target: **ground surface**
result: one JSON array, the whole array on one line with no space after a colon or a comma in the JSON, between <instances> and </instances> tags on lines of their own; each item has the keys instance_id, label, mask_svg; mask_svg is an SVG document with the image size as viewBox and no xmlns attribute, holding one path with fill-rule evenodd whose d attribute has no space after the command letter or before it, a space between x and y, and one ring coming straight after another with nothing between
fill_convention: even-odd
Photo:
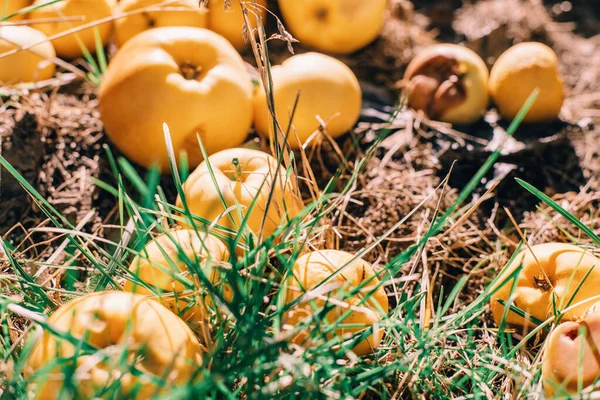
<instances>
[{"instance_id":1,"label":"ground surface","mask_svg":"<svg viewBox=\"0 0 600 400\"><path fill-rule=\"evenodd\" d=\"M408 62L420 48L436 41L463 42L480 53L489 64L508 47L521 41L536 40L546 43L558 53L568 97L559 122L541 126L521 126L515 139L525 145L517 151L507 151L488 178L487 188L498 185L467 220L460 221L448 234L430 241L425 262L433 285L451 287L456 279L467 274L471 277L464 301L476 296L508 257L520 239L506 213L512 214L534 243L564 239L564 233L547 220L548 209L536 210L538 202L515 183L514 177L520 177L547 193L589 226L600 232L600 25L600 7L595 0L570 2L499 0L487 0L475 2L421 1L391 0L391 16L380 39L357 54L343 58L360 78L366 96L362 120L355 132L337 142L352 163L361 159L377 128L387 122L399 94L398 85ZM409 111L401 112L391 124L394 133L383 142L339 211L330 218L334 234L324 240L347 251L359 250L372 243L415 208L441 184L456 160L442 197L436 195L365 257L380 266L411 244L428 228L436 208L446 209L490 153L489 143L494 131L508 127L492 110L485 120L471 127L459 127L460 133ZM82 229L99 237L109 235L116 218L117 200L94 185L94 178L115 183L102 146L107 143L97 109L96 88L90 83L74 82L49 91L16 94L0 103L0 133L3 155L44 196L75 224L82 224ZM6 170L2 171L0 191L0 233L22 252L22 257L33 260L48 258L61 242L57 236L43 231L49 222ZM338 155L332 146L322 145L312 166L326 182L338 165ZM290 56L284 44L273 40L271 50L274 64ZM300 45L294 45L297 53L308 51ZM169 177L164 177L164 186L169 194ZM43 228L34 234L27 231L33 227ZM576 231L565 224L566 229L577 235Z\"/></svg>"}]
</instances>

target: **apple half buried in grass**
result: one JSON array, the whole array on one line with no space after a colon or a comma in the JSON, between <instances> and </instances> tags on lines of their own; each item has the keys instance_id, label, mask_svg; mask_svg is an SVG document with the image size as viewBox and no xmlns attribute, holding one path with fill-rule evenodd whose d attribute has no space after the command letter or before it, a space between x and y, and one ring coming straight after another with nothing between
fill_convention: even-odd
<instances>
[{"instance_id":1,"label":"apple half buried in grass","mask_svg":"<svg viewBox=\"0 0 600 400\"><path fill-rule=\"evenodd\" d=\"M197 137L199 135L208 154L241 145L245 140L252 123L252 82L241 57L228 41L221 36L206 29L189 27L164 27L149 30L137 35L126 43L112 60L100 86L100 113L108 136L124 155L135 162L147 168L157 164L163 173L169 171L169 159L163 131L163 122L169 126L175 156L179 157L181 151L186 151L191 166L197 166L203 159Z\"/></svg>"},{"instance_id":2,"label":"apple half buried in grass","mask_svg":"<svg viewBox=\"0 0 600 400\"><path fill-rule=\"evenodd\" d=\"M210 29L223 36L238 50L242 50L249 44L244 41L243 28L245 22L239 1L231 1L229 9L225 10L225 0L210 0L208 4L209 10L209 29ZM257 0L258 7L254 5L254 0L244 2L249 11L249 19L252 29L256 28L256 15L260 15L264 24L267 13L266 8L267 0Z\"/></svg>"},{"instance_id":3,"label":"apple half buried in grass","mask_svg":"<svg viewBox=\"0 0 600 400\"><path fill-rule=\"evenodd\" d=\"M236 148L219 152L209 157L208 162L204 162L191 174L183 185L183 189L187 205L192 213L210 222L216 222L221 226L237 232L240 228L243 220L247 217L247 226L254 234L269 238L277 228L295 217L303 207L298 192L295 174L287 174L285 169L270 155L260 151L241 148ZM178 197L176 205L183 209L182 199Z\"/></svg>"},{"instance_id":4,"label":"apple half buried in grass","mask_svg":"<svg viewBox=\"0 0 600 400\"><path fill-rule=\"evenodd\" d=\"M409 106L417 110L422 110L430 118L457 124L469 124L481 119L487 109L489 103L488 84L489 73L486 65L479 55L466 47L452 44L440 44L427 47L416 56L409 64L404 76L404 84Z\"/></svg>"},{"instance_id":5,"label":"apple half buried in grass","mask_svg":"<svg viewBox=\"0 0 600 400\"><path fill-rule=\"evenodd\" d=\"M33 5L38 7L29 14L28 19L34 20L39 19L48 19L59 20L55 22L35 23L33 26L43 32L49 37L112 16L112 11L110 2L106 0L68 0L53 2L46 0L36 0ZM96 41L95 30L97 30L102 46L107 44L111 33L113 24L109 22L100 23L94 27L87 28L52 40L56 52L60 57L72 59L83 55L83 47L93 54L96 50Z\"/></svg>"},{"instance_id":6,"label":"apple half buried in grass","mask_svg":"<svg viewBox=\"0 0 600 400\"><path fill-rule=\"evenodd\" d=\"M33 380L37 400L57 400L65 386L64 398L91 398L106 391L118 381L118 392L114 394L114 398L148 399L174 386L188 383L202 360L202 348L190 329L182 320L160 304L144 296L123 292L99 292L84 295L65 304L50 316L48 323L60 333L72 335L78 346L82 338L92 349L78 349L68 340L46 331L38 339L27 362L25 374ZM158 387L155 381L164 380L164 387ZM71 381L65 384L66 377Z\"/></svg>"},{"instance_id":7,"label":"apple half buried in grass","mask_svg":"<svg viewBox=\"0 0 600 400\"><path fill-rule=\"evenodd\" d=\"M585 391L589 392L589 387L600 380L600 356L599 352L600 344L600 302L592 306L581 320L565 322L557 326L550 335L543 355L542 366L542 374L545 393L547 398L569 398L579 392L580 387Z\"/></svg>"},{"instance_id":8,"label":"apple half buried in grass","mask_svg":"<svg viewBox=\"0 0 600 400\"><path fill-rule=\"evenodd\" d=\"M198 327L205 317L207 305L205 299L209 295L207 291L202 291L203 284L198 274L202 273L214 286L216 290L222 289L222 294L228 302L232 297L231 289L226 285L220 285L220 264L228 261L229 252L225 245L217 238L191 230L174 230L160 235L150 242L131 263L130 272L151 288L127 280L124 286L125 291L151 296L155 298L194 328Z\"/></svg>"},{"instance_id":9,"label":"apple half buried in grass","mask_svg":"<svg viewBox=\"0 0 600 400\"><path fill-rule=\"evenodd\" d=\"M292 148L300 148L321 126L319 119L325 122L328 134L335 139L352 129L359 119L362 103L362 94L358 80L350 68L335 58L312 52L291 57L282 64L271 69L276 116L284 134L289 130L288 142ZM254 100L255 128L262 135L271 139L274 133L273 124L265 91L262 85L256 90ZM289 122L293 114L292 128Z\"/></svg>"},{"instance_id":10,"label":"apple half buried in grass","mask_svg":"<svg viewBox=\"0 0 600 400\"><path fill-rule=\"evenodd\" d=\"M358 50L367 45L377 38L384 24L388 0L305 0L301 1L295 0L279 0L279 5L286 24L294 36L302 43L321 51L336 53L350 53Z\"/></svg>"},{"instance_id":11,"label":"apple half buried in grass","mask_svg":"<svg viewBox=\"0 0 600 400\"><path fill-rule=\"evenodd\" d=\"M34 82L49 79L53 77L55 70L55 65L53 60L56 56L54 49L51 43L46 41L47 37L41 32L33 28L26 26L18 26L4 25L0 27L0 54L22 47L38 43L41 43L29 49L21 51L5 57L0 58L0 84L11 84L21 82Z\"/></svg>"},{"instance_id":12,"label":"apple half buried in grass","mask_svg":"<svg viewBox=\"0 0 600 400\"><path fill-rule=\"evenodd\" d=\"M494 319L499 326L506 312L506 323L511 326L527 330L536 326L534 322L525 320L513 310L507 310L505 306L510 303L541 322L553 317L554 306L558 312L566 310L562 320L566 321L575 320L585 314L586 310L599 298L592 298L600 293L600 260L584 249L573 245L561 243L547 243L530 247L533 252L528 249L523 250L503 269L496 286L492 288L491 307ZM514 280L509 277L515 274Z\"/></svg>"},{"instance_id":13,"label":"apple half buried in grass","mask_svg":"<svg viewBox=\"0 0 600 400\"><path fill-rule=\"evenodd\" d=\"M119 18L115 20L115 36L117 45L121 46L130 39L136 35L149 29L172 26L188 26L202 28L207 26L208 14L208 10L198 4L198 0L180 0L167 5L159 6L164 0L123 0L115 7L115 12L116 16L122 15L143 8L155 5L160 10L142 12Z\"/></svg>"},{"instance_id":14,"label":"apple half buried in grass","mask_svg":"<svg viewBox=\"0 0 600 400\"><path fill-rule=\"evenodd\" d=\"M0 19L8 17L30 6L33 0L0 0ZM23 20L26 14L17 14L7 20L7 21L14 22L14 21Z\"/></svg>"},{"instance_id":15,"label":"apple half buried in grass","mask_svg":"<svg viewBox=\"0 0 600 400\"><path fill-rule=\"evenodd\" d=\"M372 334L354 346L351 351L360 356L372 353L380 344L384 332L376 325L389 311L388 298L370 264L350 253L334 250L322 250L309 253L299 258L293 266L293 275L286 279L287 288L286 303L289 304L299 299L301 300L283 316L283 323L297 330L299 325L303 327L292 339L293 343L304 347L316 345L322 335L310 336L320 330L327 330L330 324L336 326L335 335L340 341L352 339L355 335L368 328L373 328ZM317 327L313 318L317 315L325 321ZM323 308L333 306L326 314L322 315ZM331 330L324 336L329 339L334 337Z\"/></svg>"}]
</instances>

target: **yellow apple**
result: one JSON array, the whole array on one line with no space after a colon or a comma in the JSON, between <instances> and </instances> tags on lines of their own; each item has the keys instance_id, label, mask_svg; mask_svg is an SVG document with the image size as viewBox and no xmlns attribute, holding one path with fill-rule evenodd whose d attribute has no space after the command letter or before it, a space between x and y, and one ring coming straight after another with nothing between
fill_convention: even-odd
<instances>
[{"instance_id":1,"label":"yellow apple","mask_svg":"<svg viewBox=\"0 0 600 400\"><path fill-rule=\"evenodd\" d=\"M337 138L350 130L359 119L362 103L362 96L359 83L352 70L339 60L319 53L307 53L289 58L280 66L272 67L273 93L277 118L284 134L288 131L291 116L293 111L292 127L288 136L289 143L292 148L299 148L320 126L319 118L326 122L327 131L332 137ZM273 138L273 125L264 89L261 87L256 90L254 101L255 129L264 136ZM294 109L299 94L298 103Z\"/></svg>"},{"instance_id":2,"label":"yellow apple","mask_svg":"<svg viewBox=\"0 0 600 400\"><path fill-rule=\"evenodd\" d=\"M597 354L600 346L600 313L599 304L595 304L588 311L583 319L576 321L571 321L560 324L550 334L542 359L542 374L545 393L547 398L568 398L572 395L579 393L579 387L585 389L597 382L600 377L600 359Z\"/></svg>"},{"instance_id":3,"label":"yellow apple","mask_svg":"<svg viewBox=\"0 0 600 400\"><path fill-rule=\"evenodd\" d=\"M46 0L35 0L34 6L41 6L30 13L28 19L34 20L41 19L79 18L83 16L83 20L71 20L42 23L35 23L35 27L50 37L80 26L112 16L112 10L108 0L67 0L51 3ZM76 58L83 55L83 47L91 53L95 52L96 46L95 29L97 29L102 44L106 45L110 36L112 28L112 22L107 22L63 36L52 41L58 55L65 58Z\"/></svg>"},{"instance_id":4,"label":"yellow apple","mask_svg":"<svg viewBox=\"0 0 600 400\"><path fill-rule=\"evenodd\" d=\"M279 0L279 5L286 25L294 36L301 43L322 51L337 53L351 53L367 45L377 38L384 24L388 0L306 0L302 1L294 0Z\"/></svg>"},{"instance_id":5,"label":"yellow apple","mask_svg":"<svg viewBox=\"0 0 600 400\"><path fill-rule=\"evenodd\" d=\"M461 124L473 123L480 119L486 111L489 102L488 87L488 69L483 60L474 52L466 47L452 44L439 44L428 47L421 52L410 62L404 75L405 89L409 106L415 109L424 111L428 117L452 123Z\"/></svg>"},{"instance_id":6,"label":"yellow apple","mask_svg":"<svg viewBox=\"0 0 600 400\"><path fill-rule=\"evenodd\" d=\"M117 45L121 46L134 36L149 29L161 27L176 26L188 26L202 28L206 28L208 15L206 8L199 6L198 0L182 0L160 7L165 10L157 11L145 12L115 19L115 34ZM164 3L164 0L122 0L116 8L115 15L119 15L157 4Z\"/></svg>"},{"instance_id":7,"label":"yellow apple","mask_svg":"<svg viewBox=\"0 0 600 400\"><path fill-rule=\"evenodd\" d=\"M49 324L61 334L70 334L75 340L82 339L97 350L91 353L81 353L71 342L48 331L44 331L37 341L27 362L26 375L30 376L42 368L49 368L34 378L34 390L38 400L51 400L59 398L65 381L64 369L78 371L70 377L79 393L71 393L70 398L90 398L118 381L120 390L117 398L129 398L132 391L137 390L135 399L152 399L157 392L162 392L175 386L188 383L194 372L202 360L202 348L190 329L182 320L159 303L144 296L123 292L98 292L84 295L63 305L49 319ZM126 355L126 366L133 365L139 374L123 367L123 355ZM152 380L166 380L164 387L160 389Z\"/></svg>"},{"instance_id":8,"label":"yellow apple","mask_svg":"<svg viewBox=\"0 0 600 400\"><path fill-rule=\"evenodd\" d=\"M545 321L553 316L553 303L558 311L568 309L563 317L563 321L575 320L583 315L593 302L599 300L591 298L599 293L600 281L600 259L596 258L588 251L573 245L561 243L547 243L532 246L533 253L527 249L523 250L515 257L513 262L504 268L496 286L491 289L496 291L491 298L491 308L496 323L500 324L506 309L500 300L508 304L510 297L512 305L541 321ZM513 311L508 309L506 317L506 324L522 329L527 329L535 327L534 323L526 320ZM514 280L508 279L511 274L515 274L522 264L522 268L516 277L516 284L512 292ZM583 282L583 278L589 272L589 276ZM568 307L581 303L575 307Z\"/></svg>"},{"instance_id":9,"label":"yellow apple","mask_svg":"<svg viewBox=\"0 0 600 400\"><path fill-rule=\"evenodd\" d=\"M204 321L206 305L204 299L206 292L198 290L203 286L200 279L194 271L190 271L186 262L186 258L206 274L206 278L212 282L218 290L222 286L225 299L230 302L232 296L231 289L226 285L219 285L219 264L227 262L229 257L229 251L221 241L211 236L191 230L174 230L159 236L150 242L133 261L130 267L130 272L153 289L127 281L124 286L124 290L130 292L152 296L158 296L159 301L195 328ZM193 289L186 286L181 280L186 280L195 285ZM194 302L194 306L188 307L190 302Z\"/></svg>"},{"instance_id":10,"label":"yellow apple","mask_svg":"<svg viewBox=\"0 0 600 400\"><path fill-rule=\"evenodd\" d=\"M511 47L500 56L491 70L490 79L490 93L502 116L506 119L512 120L516 117L519 111L533 91L538 87L540 91L538 97L523 121L531 123L554 121L558 116L565 98L563 81L558 70L558 57L551 48L541 43L533 42L526 42Z\"/></svg>"},{"instance_id":11,"label":"yellow apple","mask_svg":"<svg viewBox=\"0 0 600 400\"><path fill-rule=\"evenodd\" d=\"M369 263L347 252L332 250L322 250L309 253L299 258L293 266L293 275L286 279L287 286L286 299L287 304L300 299L283 317L283 323L296 330L298 325L304 326L292 339L293 343L302 346L311 346L318 335L311 337L311 333L319 329L327 329L330 324L336 324L335 335L342 340L348 340L358 333L373 326L373 333L367 338L354 346L353 352L360 356L371 353L380 345L384 332L377 324L389 311L388 300L385 292ZM317 328L314 318L326 306L334 306L325 316L318 317L326 321ZM330 339L334 336L329 332L326 339Z\"/></svg>"},{"instance_id":12,"label":"yellow apple","mask_svg":"<svg viewBox=\"0 0 600 400\"><path fill-rule=\"evenodd\" d=\"M243 32L244 18L239 0L230 0L230 6L226 11L224 0L210 0L208 4L210 12L209 15L209 28L214 31L220 34L230 41L236 49L241 50L249 44L244 41ZM253 29L256 28L255 15L259 14L264 21L266 17L266 0L257 0L258 7L254 4L254 0L244 0L244 2L250 12L249 17Z\"/></svg>"},{"instance_id":13,"label":"yellow apple","mask_svg":"<svg viewBox=\"0 0 600 400\"><path fill-rule=\"evenodd\" d=\"M298 194L295 174L288 175L283 167L279 166L276 159L269 154L256 150L237 148L219 152L209 157L208 164L204 162L189 176L183 186L186 203L193 214L212 222L217 221L220 226L236 231L241 228L242 217L246 216L251 205L255 202L247 220L247 227L257 235L262 232L264 237L271 236L280 225L295 217L303 207ZM183 208L182 200L178 197L176 205ZM228 213L224 211L232 206Z\"/></svg>"},{"instance_id":14,"label":"yellow apple","mask_svg":"<svg viewBox=\"0 0 600 400\"><path fill-rule=\"evenodd\" d=\"M107 133L112 142L130 159L147 168L156 163L164 173L169 170L169 160L163 133L163 123L167 123L176 157L185 150L192 166L198 165L204 159L196 136L199 135L208 154L241 145L246 138L252 122L252 82L242 58L223 37L206 29L186 27L164 27L146 31L129 40L112 60L100 86L100 113Z\"/></svg>"},{"instance_id":15,"label":"yellow apple","mask_svg":"<svg viewBox=\"0 0 600 400\"><path fill-rule=\"evenodd\" d=\"M47 37L41 32L33 28L26 26L18 26L4 25L0 27L0 54L18 48L37 43L41 43L29 49L20 51L7 57L0 58L0 84L10 84L20 82L34 82L49 79L54 75L55 67L53 60L56 56L54 49L51 43L46 41Z\"/></svg>"},{"instance_id":16,"label":"yellow apple","mask_svg":"<svg viewBox=\"0 0 600 400\"><path fill-rule=\"evenodd\" d=\"M32 4L32 0L0 0L0 20L9 16L28 7ZM7 20L10 21L15 21L24 19L24 14L18 14Z\"/></svg>"}]
</instances>

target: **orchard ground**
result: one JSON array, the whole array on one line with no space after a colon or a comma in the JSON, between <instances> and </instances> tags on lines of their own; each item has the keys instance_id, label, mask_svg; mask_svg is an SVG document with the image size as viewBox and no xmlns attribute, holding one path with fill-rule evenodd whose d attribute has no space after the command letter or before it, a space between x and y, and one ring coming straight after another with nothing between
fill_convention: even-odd
<instances>
[{"instance_id":1,"label":"orchard ground","mask_svg":"<svg viewBox=\"0 0 600 400\"><path fill-rule=\"evenodd\" d=\"M380 39L353 55L340 57L359 76L365 97L361 121L353 132L332 143L326 139L309 150L310 166L299 162L304 194L317 193L339 172L338 192L352 180L352 185L337 202L338 207L320 221L333 229L324 229L311 238L312 245L356 252L372 247L363 257L379 269L423 238L439 216L455 204L460 192L497 147L509 123L500 120L492 109L477 125L451 128L405 109L395 112L403 70L416 52L435 41L465 43L478 52L490 64L505 50L517 42L533 40L547 44L557 52L568 96L559 122L543 125L521 125L472 195L460 207L460 217L446 221L446 229L432 237L396 273L403 278L391 303L413 304L414 308L401 317L422 327L439 317L438 307L449 299L447 320L472 306L516 249L523 231L531 244L551 241L593 243L580 230L517 183L516 177L528 182L549 196L598 235L600 229L600 34L600 7L590 0L552 1L483 0L469 6L460 2L391 0L391 14ZM108 144L97 109L97 85L79 80L69 81L68 73L48 91L5 93L0 108L1 155L64 217L93 240L119 241L123 230L118 199L97 184L102 181L117 187L116 177L103 145ZM367 394L374 397L452 395L458 396L477 391L490 397L519 396L539 388L539 359L535 358L545 334L530 340L531 347L505 351L494 332L495 326L484 302L472 315L479 329L467 324L472 334L463 336L448 331L438 334L440 344L417 346L419 328L398 333L410 367L382 377L380 390ZM6 169L2 168L0 186L0 235L13 246L25 270L38 271L38 262L68 263L74 270L48 268L36 276L37 282L59 290L47 292L56 300L63 299L59 289L85 292L95 270L79 252L63 247L64 237ZM25 317L12 313L4 323L12 351L19 352L31 324ZM0 283L3 293L18 301L25 300L19 291L4 292L15 273L10 262L1 263ZM269 51L273 65L291 56L285 42L270 40ZM160 183L167 201L174 202L177 192L171 176L165 175ZM269 145L253 134L248 145L267 150ZM10 377L10 364L0 370L0 383ZM274 18L267 19L267 32L277 32ZM296 43L293 50L298 54L309 50ZM254 57L249 51L244 58L253 65ZM378 142L382 128L388 135ZM124 182L127 187L136 188L135 182ZM275 1L268 4L277 13Z\"/></svg>"}]
</instances>

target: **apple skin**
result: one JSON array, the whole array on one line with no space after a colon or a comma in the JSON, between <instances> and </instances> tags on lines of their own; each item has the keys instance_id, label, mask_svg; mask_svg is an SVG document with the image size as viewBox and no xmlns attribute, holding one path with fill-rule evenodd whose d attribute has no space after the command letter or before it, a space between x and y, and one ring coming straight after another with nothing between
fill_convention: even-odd
<instances>
[{"instance_id":1,"label":"apple skin","mask_svg":"<svg viewBox=\"0 0 600 400\"><path fill-rule=\"evenodd\" d=\"M389 312L388 298L377 276L362 287L359 293L352 295L347 294L375 275L369 263L346 252L334 250L322 250L306 254L298 259L292 268L293 275L286 279L287 284L286 303L290 303L318 287L335 286L332 290L322 293L322 296L344 302L359 309L353 310L339 325L358 325L347 328L341 327L335 330L335 335L344 340L351 338L354 334L376 324ZM327 300L322 298L314 298L315 307L307 301L302 301L288 311L283 318L283 323L293 327L302 323L321 310L327 304ZM373 334L366 339L354 346L353 351L357 356L362 356L372 353L380 344L384 331L375 325ZM309 347L315 344L311 342L310 332L316 328L312 324L310 329L303 329L291 338L292 342L300 346ZM336 305L324 316L329 323L334 323L348 311L348 307ZM374 290L369 299L364 300L364 296ZM339 272L335 277L328 279L334 272ZM327 334L328 340L334 336Z\"/></svg>"},{"instance_id":2,"label":"apple skin","mask_svg":"<svg viewBox=\"0 0 600 400\"><path fill-rule=\"evenodd\" d=\"M225 12L224 4L224 0L210 0L208 4L209 10L209 29L210 29L223 36L239 51L245 50L249 43L244 42L243 33L243 28L244 20L240 4L238 0L231 1L231 7ZM255 8L251 2L254 0L246 1L248 9L259 13L264 23L267 16L266 8L267 4L267 0L257 0L256 2L259 6ZM253 29L256 28L255 17L253 14L249 14L249 19Z\"/></svg>"},{"instance_id":3,"label":"apple skin","mask_svg":"<svg viewBox=\"0 0 600 400\"><path fill-rule=\"evenodd\" d=\"M200 288L203 284L196 274L189 271L183 255L193 262L198 259L199 267L207 274L206 278L217 286L220 276L218 264L229 261L229 251L222 241L214 237L202 233L198 234L193 230L173 230L157 237L148 243L140 255L135 257L130 266L130 272L135 275L142 281L155 289L155 291L127 280L124 286L125 291L151 296L182 318L191 328L198 329L205 319L207 303L204 298L204 294L199 296L197 292L189 293L189 289L177 278L185 278L194 282L196 288ZM231 289L226 285L223 290L223 294L226 300L230 301L232 297ZM191 300L195 300L195 305L185 312L186 308ZM156 295L157 290L160 294Z\"/></svg>"},{"instance_id":4,"label":"apple skin","mask_svg":"<svg viewBox=\"0 0 600 400\"><path fill-rule=\"evenodd\" d=\"M176 26L188 26L202 28L206 28L208 23L208 10L199 6L197 0L181 0L162 8L168 8L169 10L150 12L146 12L116 19L115 22L115 36L116 42L119 47L123 46L126 42L136 35L149 29L161 27ZM122 0L115 8L115 15L121 15L139 9L162 3L162 0ZM179 8L176 10L171 10L175 8Z\"/></svg>"},{"instance_id":5,"label":"apple skin","mask_svg":"<svg viewBox=\"0 0 600 400\"><path fill-rule=\"evenodd\" d=\"M11 15L30 6L33 1L31 0L0 0L0 19ZM13 22L25 19L25 14L21 14L13 16L6 21Z\"/></svg>"},{"instance_id":6,"label":"apple skin","mask_svg":"<svg viewBox=\"0 0 600 400\"><path fill-rule=\"evenodd\" d=\"M289 58L282 65L273 67L271 71L277 119L285 135L290 124L290 116L294 110L292 125L288 138L290 146L294 149L300 148L314 132L318 130L320 125L317 116L327 122L327 132L334 138L339 137L353 128L359 118L362 105L362 93L358 80L352 70L339 60L319 53L306 53ZM273 125L265 91L262 85L255 91L254 104L255 128L263 137L273 138ZM298 103L294 109L297 97Z\"/></svg>"},{"instance_id":7,"label":"apple skin","mask_svg":"<svg viewBox=\"0 0 600 400\"><path fill-rule=\"evenodd\" d=\"M302 0L279 0L279 6L285 21L285 25L291 32L294 37L304 44L317 50L331 53L346 54L354 52L366 46L377 38L384 25L388 0Z\"/></svg>"},{"instance_id":8,"label":"apple skin","mask_svg":"<svg viewBox=\"0 0 600 400\"><path fill-rule=\"evenodd\" d=\"M28 50L25 50L0 59L0 84L9 84L21 82L33 82L46 80L52 78L55 72L55 66L53 59L57 56L51 43L46 41L47 37L40 31L27 26L17 26L5 25L0 27L0 54L14 49L18 47L22 47L37 43L41 43Z\"/></svg>"},{"instance_id":9,"label":"apple skin","mask_svg":"<svg viewBox=\"0 0 600 400\"><path fill-rule=\"evenodd\" d=\"M85 21L51 22L33 25L49 37L53 36L65 31L111 16L112 10L110 3L106 0L63 0L35 9L29 14L28 19L55 19L63 17L76 17L85 16ZM52 40L55 49L58 56L69 59L73 59L82 56L83 52L79 42L91 53L95 53L96 45L96 40L93 27ZM112 31L112 21L96 25L103 47L107 44ZM49 0L36 0L33 5L38 6L46 4Z\"/></svg>"},{"instance_id":10,"label":"apple skin","mask_svg":"<svg viewBox=\"0 0 600 400\"><path fill-rule=\"evenodd\" d=\"M456 124L469 124L480 120L485 113L489 104L488 83L489 72L486 65L479 55L466 47L452 44L438 44L427 47L416 56L409 64L404 76L408 105L415 109L424 111L430 118Z\"/></svg>"},{"instance_id":11,"label":"apple skin","mask_svg":"<svg viewBox=\"0 0 600 400\"><path fill-rule=\"evenodd\" d=\"M50 316L48 323L59 332L67 332L75 338L86 338L89 344L101 350L109 351L114 346L127 346L131 349L128 364L135 360L142 348L144 357L135 362L135 367L150 376L166 379L168 383L167 389L177 385L188 383L196 368L202 361L202 347L190 329L182 320L160 304L144 296L123 292L110 291L86 294L65 304ZM80 398L91 398L95 393L118 379L120 383L120 398L128 398L127 394L138 386L142 387L135 398L142 399L154 398L155 392L164 392L144 376L138 377L124 370L122 375L118 375L122 355L120 351L105 362L99 362L99 355L77 355L75 368L87 368L87 373L75 379ZM49 367L56 357L67 358L73 357L79 351L71 343L45 330L38 339L27 362L25 373L27 377L43 367ZM37 378L34 388L38 400L51 400L59 398L64 382L61 366L57 365L53 370Z\"/></svg>"},{"instance_id":12,"label":"apple skin","mask_svg":"<svg viewBox=\"0 0 600 400\"><path fill-rule=\"evenodd\" d=\"M558 59L556 53L549 47L541 43L533 42L527 42L518 44L510 48L501 55L493 66L490 76L490 92L503 118L510 120L514 119L530 95L536 88L540 88L540 93L524 119L525 123L534 123L549 122L557 119L565 98L564 85L558 69Z\"/></svg>"},{"instance_id":13,"label":"apple skin","mask_svg":"<svg viewBox=\"0 0 600 400\"><path fill-rule=\"evenodd\" d=\"M218 225L236 231L241 224L240 212L244 217L252 203L257 200L247 220L247 227L257 235L262 232L264 238L271 236L279 226L294 218L303 208L302 202L297 193L297 182L294 174L287 176L286 170L278 164L276 159L269 154L256 150L237 148L219 152L209 157L209 163L214 175L214 181L206 162L202 163L188 178L183 186L186 201L191 213L210 221L217 221ZM226 210L220 197L222 196L228 208L239 205L240 209L235 208L227 214L223 214ZM178 197L176 206L183 208L182 200ZM237 161L239 166L233 164Z\"/></svg>"},{"instance_id":14,"label":"apple skin","mask_svg":"<svg viewBox=\"0 0 600 400\"><path fill-rule=\"evenodd\" d=\"M126 157L147 168L156 164L163 173L169 171L169 160L163 132L163 122L168 125L176 158L182 150L187 152L190 165L194 167L204 159L197 138L199 134L208 155L240 145L245 141L252 122L252 82L243 60L227 40L217 34L206 29L187 27L164 27L148 30L136 36L126 43L112 60L100 86L100 113L108 136Z\"/></svg>"},{"instance_id":15,"label":"apple skin","mask_svg":"<svg viewBox=\"0 0 600 400\"><path fill-rule=\"evenodd\" d=\"M600 348L600 303L597 303L589 309L584 317L577 321L569 321L558 325L550 334L542 359L542 376L546 398L565 398L579 393L579 385L584 390L595 383L600 376L600 358L598 354L598 348Z\"/></svg>"},{"instance_id":16,"label":"apple skin","mask_svg":"<svg viewBox=\"0 0 600 400\"><path fill-rule=\"evenodd\" d=\"M494 319L499 326L506 308L498 300L508 302L513 284L513 279L509 280L503 285L501 284L523 264L522 269L517 277L516 286L512 295L512 304L541 321L545 321L553 316L553 295L556 295L556 306L558 310L565 309L568 302L572 305L583 302L575 307L570 307L563 317L562 321L570 321L579 319L597 299L592 298L597 295L600 284L600 260L584 249L573 245L561 243L547 243L530 247L535 256L527 249L522 250L511 263L504 268L496 286L492 288L493 294L490 301ZM533 322L528 321L509 309L506 318L506 323L510 326L523 330L527 330L536 326ZM592 270L586 280L582 283L583 279L590 269ZM549 283L544 277L548 277Z\"/></svg>"}]
</instances>

